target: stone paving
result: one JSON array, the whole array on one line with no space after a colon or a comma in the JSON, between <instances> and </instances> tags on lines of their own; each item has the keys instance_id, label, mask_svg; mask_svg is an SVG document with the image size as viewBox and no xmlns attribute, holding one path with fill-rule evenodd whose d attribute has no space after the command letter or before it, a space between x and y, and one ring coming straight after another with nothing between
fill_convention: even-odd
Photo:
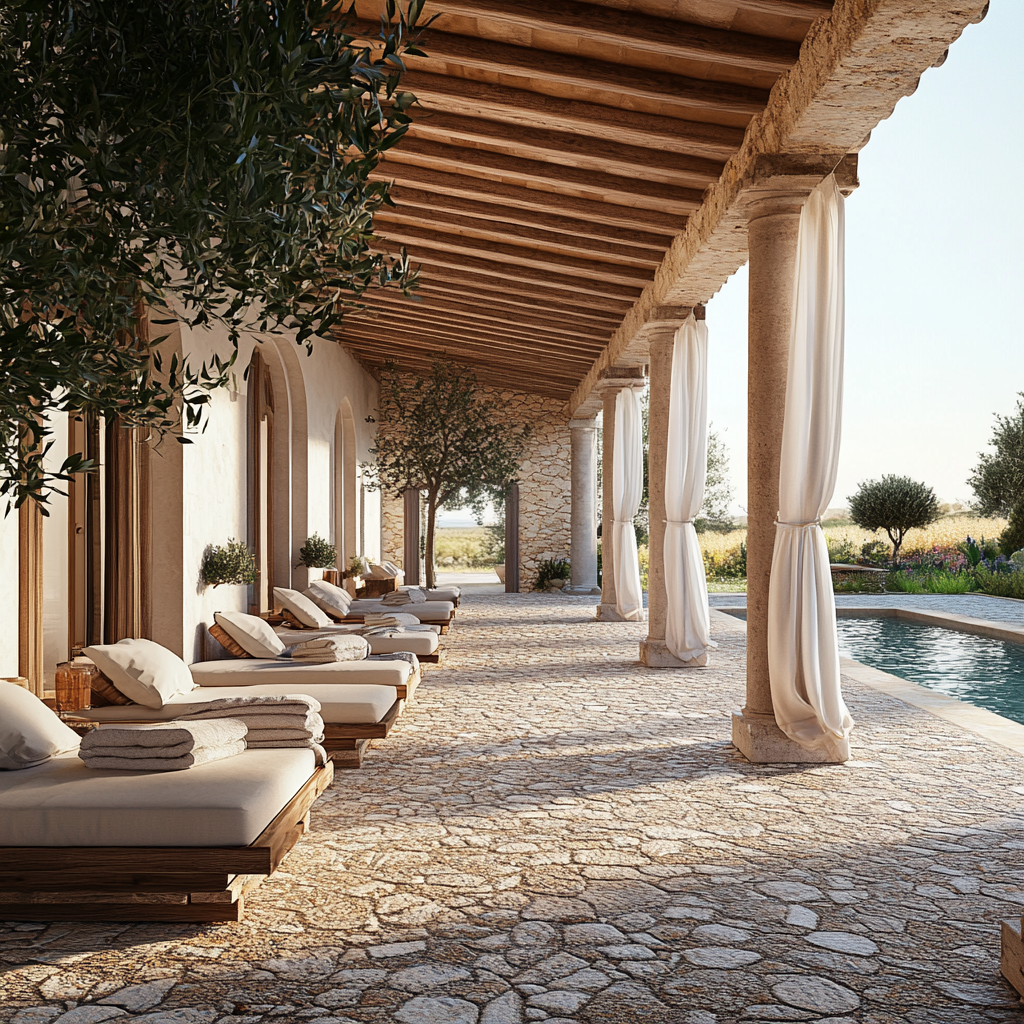
<instances>
[{"instance_id":1,"label":"stone paving","mask_svg":"<svg viewBox=\"0 0 1024 1024\"><path fill-rule=\"evenodd\" d=\"M840 594L835 597L837 607L860 608L905 608L910 610L952 614L993 621L1024 625L1024 601L981 594L947 595L871 594ZM708 595L711 607L726 608L746 608L746 593L721 593Z\"/></svg>"},{"instance_id":2,"label":"stone paving","mask_svg":"<svg viewBox=\"0 0 1024 1024\"><path fill-rule=\"evenodd\" d=\"M647 670L636 664L640 624L595 623L589 599L550 595L472 596L463 601L446 666L430 670L412 708L359 772L344 772L314 810L312 830L249 903L247 920L239 925L65 924L0 926L0 1019L18 1024L61 1024L315 1021L319 1024L515 1024L519 1022L689 1024L784 1021L957 1024L1024 1020L1020 1003L998 974L998 920L1024 911L1024 778L1019 757L920 710L851 683L846 694L855 719L854 760L845 766L751 766L728 744L730 710L743 700L743 631L740 622L713 612L718 649L708 670Z\"/></svg>"}]
</instances>

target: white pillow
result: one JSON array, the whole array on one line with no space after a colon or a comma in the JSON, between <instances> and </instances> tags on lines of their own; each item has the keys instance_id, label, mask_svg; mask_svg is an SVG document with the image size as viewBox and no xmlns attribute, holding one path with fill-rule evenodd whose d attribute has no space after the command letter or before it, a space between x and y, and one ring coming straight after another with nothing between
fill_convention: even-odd
<instances>
[{"instance_id":1,"label":"white pillow","mask_svg":"<svg viewBox=\"0 0 1024 1024\"><path fill-rule=\"evenodd\" d=\"M343 589L323 580L312 581L304 596L309 598L322 610L343 619L348 615L353 598Z\"/></svg>"},{"instance_id":2,"label":"white pillow","mask_svg":"<svg viewBox=\"0 0 1024 1024\"><path fill-rule=\"evenodd\" d=\"M292 613L304 626L321 628L331 625L332 621L310 598L295 590L279 587L275 587L273 592L275 600L282 608Z\"/></svg>"},{"instance_id":3,"label":"white pillow","mask_svg":"<svg viewBox=\"0 0 1024 1024\"><path fill-rule=\"evenodd\" d=\"M250 657L265 659L278 657L287 648L267 621L257 616L239 612L215 612L214 617L215 621Z\"/></svg>"},{"instance_id":4,"label":"white pillow","mask_svg":"<svg viewBox=\"0 0 1024 1024\"><path fill-rule=\"evenodd\" d=\"M60 720L58 716L37 697L17 684L4 681L0 683L0 770L14 770L32 767L44 763L56 755L79 749L80 737Z\"/></svg>"},{"instance_id":5,"label":"white pillow","mask_svg":"<svg viewBox=\"0 0 1024 1024\"><path fill-rule=\"evenodd\" d=\"M386 565L370 563L370 578L375 580L390 579L394 575Z\"/></svg>"},{"instance_id":6,"label":"white pillow","mask_svg":"<svg viewBox=\"0 0 1024 1024\"><path fill-rule=\"evenodd\" d=\"M92 660L117 689L132 701L149 708L160 709L172 697L195 689L196 685L187 666L182 659L166 648L150 640L128 638L111 645L97 645L85 648L82 653Z\"/></svg>"}]
</instances>

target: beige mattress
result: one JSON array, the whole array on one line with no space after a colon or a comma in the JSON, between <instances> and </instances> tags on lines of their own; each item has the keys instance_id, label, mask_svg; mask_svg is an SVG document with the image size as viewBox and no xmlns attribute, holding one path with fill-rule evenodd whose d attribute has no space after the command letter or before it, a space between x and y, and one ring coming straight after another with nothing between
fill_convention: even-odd
<instances>
[{"instance_id":1,"label":"beige mattress","mask_svg":"<svg viewBox=\"0 0 1024 1024\"><path fill-rule=\"evenodd\" d=\"M366 636L371 654L389 654L397 652L411 652L420 657L433 655L439 647L439 637L436 631L417 631L407 632L395 637L379 636ZM315 635L330 635L330 627L314 630L276 629L277 634L286 645L301 643ZM339 627L339 635L352 635L345 632L347 627Z\"/></svg>"},{"instance_id":2,"label":"beige mattress","mask_svg":"<svg viewBox=\"0 0 1024 1024\"><path fill-rule=\"evenodd\" d=\"M360 616L370 613L379 613L392 614L397 613L414 615L422 622L436 622L447 623L455 609L451 602L441 601L429 601L418 604L388 605L379 600L363 599L355 599L350 603L349 616Z\"/></svg>"},{"instance_id":3,"label":"beige mattress","mask_svg":"<svg viewBox=\"0 0 1024 1024\"><path fill-rule=\"evenodd\" d=\"M457 587L440 587L429 590L422 588L415 589L423 589L428 601L438 601L449 602L453 604L458 601L461 596L461 590ZM398 589L402 591L407 591L411 587L401 586Z\"/></svg>"},{"instance_id":4,"label":"beige mattress","mask_svg":"<svg viewBox=\"0 0 1024 1024\"><path fill-rule=\"evenodd\" d=\"M259 749L182 771L158 772L118 771L87 768L73 751L34 768L0 772L0 846L139 847L182 846L192 847L245 846L253 842L311 776L315 767L314 751L306 749Z\"/></svg>"},{"instance_id":5,"label":"beige mattress","mask_svg":"<svg viewBox=\"0 0 1024 1024\"><path fill-rule=\"evenodd\" d=\"M290 659L227 659L197 663L190 666L193 678L200 687L248 686L269 684L278 687L287 687L283 692L309 692L305 687L318 684L331 685L369 685L398 686L406 684L413 668L405 661L351 661L320 664L299 664Z\"/></svg>"},{"instance_id":6,"label":"beige mattress","mask_svg":"<svg viewBox=\"0 0 1024 1024\"><path fill-rule=\"evenodd\" d=\"M304 683L301 690L294 686L269 684L249 686L202 687L185 694L176 695L161 709L150 709L135 704L85 709L74 713L76 718L99 722L132 721L165 721L202 709L203 703L227 697L252 696L274 696L298 692L311 696L322 704L321 715L326 724L374 724L380 721L397 700L396 686L354 684L341 687L331 684L316 684Z\"/></svg>"}]
</instances>

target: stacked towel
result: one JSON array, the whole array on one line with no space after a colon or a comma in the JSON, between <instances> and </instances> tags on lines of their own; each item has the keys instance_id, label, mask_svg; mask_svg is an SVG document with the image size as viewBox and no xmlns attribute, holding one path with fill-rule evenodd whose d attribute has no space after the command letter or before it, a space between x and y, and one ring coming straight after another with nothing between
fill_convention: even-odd
<instances>
[{"instance_id":1,"label":"stacked towel","mask_svg":"<svg viewBox=\"0 0 1024 1024\"><path fill-rule=\"evenodd\" d=\"M369 650L368 643L363 637L354 635L320 635L289 647L283 654L299 662L319 664L335 662L356 661L365 659Z\"/></svg>"},{"instance_id":2,"label":"stacked towel","mask_svg":"<svg viewBox=\"0 0 1024 1024\"><path fill-rule=\"evenodd\" d=\"M364 615L363 627L402 626L412 627L420 625L420 620L415 616L407 613L369 612Z\"/></svg>"},{"instance_id":3,"label":"stacked towel","mask_svg":"<svg viewBox=\"0 0 1024 1024\"><path fill-rule=\"evenodd\" d=\"M427 602L427 596L424 590L414 587L410 587L405 589L389 593L383 596L382 603L389 607L394 606L396 607L411 604L419 604Z\"/></svg>"},{"instance_id":4,"label":"stacked towel","mask_svg":"<svg viewBox=\"0 0 1024 1024\"><path fill-rule=\"evenodd\" d=\"M398 660L405 661L411 665L413 671L418 671L420 666L418 658L416 654L412 652L395 652L383 654L372 655L366 660Z\"/></svg>"},{"instance_id":5,"label":"stacked towel","mask_svg":"<svg viewBox=\"0 0 1024 1024\"><path fill-rule=\"evenodd\" d=\"M173 722L144 725L103 726L86 734L79 749L79 756L89 768L147 771L169 771L186 769L238 754L246 749L247 726L244 722L231 719L220 721L191 723L187 725Z\"/></svg>"},{"instance_id":6,"label":"stacked towel","mask_svg":"<svg viewBox=\"0 0 1024 1024\"><path fill-rule=\"evenodd\" d=\"M302 694L288 694L279 696L248 696L220 698L206 703L201 710L180 717L177 721L199 724L212 724L212 720L238 721L248 729L247 744L249 748L289 747L302 747L314 749L324 762L327 758L320 744L324 741L324 723L320 714L321 704L315 698Z\"/></svg>"}]
</instances>

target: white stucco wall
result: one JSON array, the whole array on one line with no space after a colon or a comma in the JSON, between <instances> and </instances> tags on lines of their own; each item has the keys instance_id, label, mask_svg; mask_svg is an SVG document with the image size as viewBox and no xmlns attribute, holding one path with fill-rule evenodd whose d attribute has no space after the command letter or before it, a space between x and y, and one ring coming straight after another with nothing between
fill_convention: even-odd
<instances>
[{"instance_id":1,"label":"white stucco wall","mask_svg":"<svg viewBox=\"0 0 1024 1024\"><path fill-rule=\"evenodd\" d=\"M8 628L0 631L0 677L14 677L18 675L19 659L19 631L17 627L20 613L19 600L19 539L18 512L12 508L8 512L4 502L0 500L0 587L7 596L5 601L8 611Z\"/></svg>"}]
</instances>

